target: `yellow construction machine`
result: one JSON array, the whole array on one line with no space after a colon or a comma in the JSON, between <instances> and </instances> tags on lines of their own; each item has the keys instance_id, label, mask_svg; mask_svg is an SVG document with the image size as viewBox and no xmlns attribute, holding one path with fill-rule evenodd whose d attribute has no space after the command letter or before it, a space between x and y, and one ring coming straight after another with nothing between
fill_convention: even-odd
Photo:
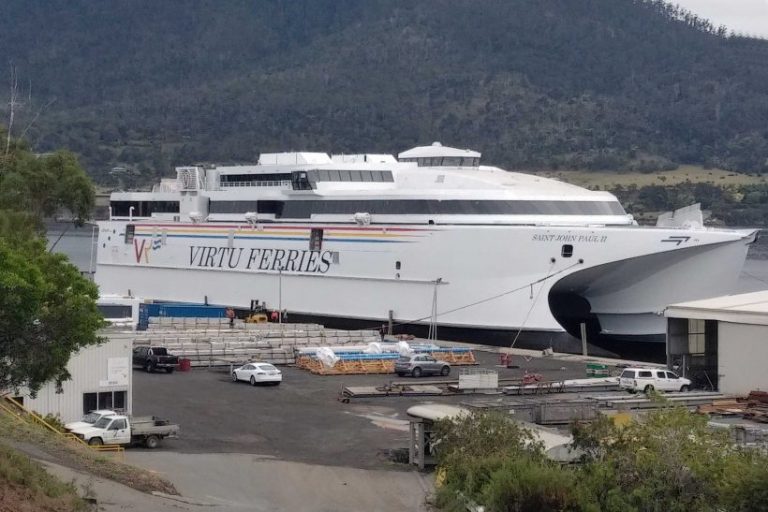
<instances>
[{"instance_id":1,"label":"yellow construction machine","mask_svg":"<svg viewBox=\"0 0 768 512\"><path fill-rule=\"evenodd\" d=\"M245 323L267 323L268 321L267 311L265 305L259 303L259 300L251 300L251 305L249 314L245 318Z\"/></svg>"}]
</instances>

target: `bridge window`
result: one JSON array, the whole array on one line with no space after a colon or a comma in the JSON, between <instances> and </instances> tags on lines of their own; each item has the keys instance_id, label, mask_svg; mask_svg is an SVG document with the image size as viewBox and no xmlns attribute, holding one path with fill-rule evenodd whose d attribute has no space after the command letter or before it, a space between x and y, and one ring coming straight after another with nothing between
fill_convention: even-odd
<instances>
[{"instance_id":1,"label":"bridge window","mask_svg":"<svg viewBox=\"0 0 768 512\"><path fill-rule=\"evenodd\" d=\"M223 174L220 178L220 186L225 187L252 186L280 186L288 184L291 179L291 173L254 173L250 174Z\"/></svg>"},{"instance_id":2,"label":"bridge window","mask_svg":"<svg viewBox=\"0 0 768 512\"><path fill-rule=\"evenodd\" d=\"M323 229L313 228L311 230L309 248L312 251L321 251L322 249L323 233Z\"/></svg>"},{"instance_id":3,"label":"bridge window","mask_svg":"<svg viewBox=\"0 0 768 512\"><path fill-rule=\"evenodd\" d=\"M127 224L129 225L126 225L125 240L124 240L126 244L130 244L134 242L133 241L135 236L135 225L131 224Z\"/></svg>"},{"instance_id":4,"label":"bridge window","mask_svg":"<svg viewBox=\"0 0 768 512\"><path fill-rule=\"evenodd\" d=\"M138 217L149 217L156 213L179 213L179 201L111 201L110 206L112 211L112 215L116 217L127 217L131 216Z\"/></svg>"}]
</instances>

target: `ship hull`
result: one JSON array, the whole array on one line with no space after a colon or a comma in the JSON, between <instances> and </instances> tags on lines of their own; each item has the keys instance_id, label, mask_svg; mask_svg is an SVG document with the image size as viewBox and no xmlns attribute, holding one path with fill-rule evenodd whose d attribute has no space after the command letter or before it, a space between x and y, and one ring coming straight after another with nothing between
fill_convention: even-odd
<instances>
[{"instance_id":1,"label":"ship hull","mask_svg":"<svg viewBox=\"0 0 768 512\"><path fill-rule=\"evenodd\" d=\"M295 318L342 319L360 324L385 322L391 317L401 331L436 323L439 334L461 339L469 333L486 333L489 344L510 345L517 336L517 346L536 346L531 340L572 339L581 323L587 323L591 340L664 340L663 309L667 304L732 292L754 234L745 231L660 229L634 227L562 227L495 225L411 226L396 225L240 224L198 224L110 221L100 223L97 280L102 293L130 294L155 300L217 304L247 308L255 298L273 309L287 309Z\"/></svg>"}]
</instances>

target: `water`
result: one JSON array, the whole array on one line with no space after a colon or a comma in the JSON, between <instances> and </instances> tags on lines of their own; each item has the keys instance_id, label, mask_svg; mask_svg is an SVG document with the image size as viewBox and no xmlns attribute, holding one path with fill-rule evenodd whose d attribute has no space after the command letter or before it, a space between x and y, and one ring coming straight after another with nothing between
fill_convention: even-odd
<instances>
[{"instance_id":1,"label":"water","mask_svg":"<svg viewBox=\"0 0 768 512\"><path fill-rule=\"evenodd\" d=\"M63 225L55 225L50 227L48 232L49 248L55 243L55 251L67 255L75 266L83 273L88 273L95 270L97 246L97 238L94 233L92 225L87 225L81 228L67 227ZM768 289L768 233L750 247L748 257L734 293L742 293ZM63 236L59 237L64 232Z\"/></svg>"}]
</instances>

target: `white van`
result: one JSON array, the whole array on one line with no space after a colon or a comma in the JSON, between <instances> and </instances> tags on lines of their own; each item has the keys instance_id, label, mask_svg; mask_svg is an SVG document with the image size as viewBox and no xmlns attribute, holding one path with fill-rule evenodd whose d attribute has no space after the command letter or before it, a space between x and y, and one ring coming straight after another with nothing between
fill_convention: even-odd
<instances>
[{"instance_id":1,"label":"white van","mask_svg":"<svg viewBox=\"0 0 768 512\"><path fill-rule=\"evenodd\" d=\"M651 368L625 368L620 377L620 387L631 392L643 391L647 393L654 390L663 391L677 391L684 392L689 391L691 383L689 379L681 377L674 373L665 369Z\"/></svg>"}]
</instances>

